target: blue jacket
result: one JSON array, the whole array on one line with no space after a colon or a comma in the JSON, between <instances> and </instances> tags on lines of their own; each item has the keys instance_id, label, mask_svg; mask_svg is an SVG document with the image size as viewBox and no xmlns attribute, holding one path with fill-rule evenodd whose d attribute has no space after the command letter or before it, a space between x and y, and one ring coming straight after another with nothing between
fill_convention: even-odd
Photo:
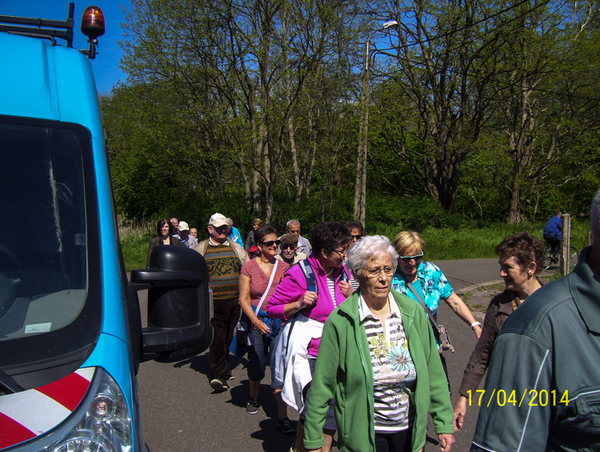
<instances>
[{"instance_id":1,"label":"blue jacket","mask_svg":"<svg viewBox=\"0 0 600 452\"><path fill-rule=\"evenodd\" d=\"M481 407L471 451L523 452L600 450L600 282L596 280L588 264L591 246L583 250L574 272L537 290L508 318L494 344L483 397L478 402L479 394L472 400Z\"/></svg>"},{"instance_id":2,"label":"blue jacket","mask_svg":"<svg viewBox=\"0 0 600 452\"><path fill-rule=\"evenodd\" d=\"M544 234L550 235L560 240L562 239L562 219L555 215L549 219L545 226L544 230Z\"/></svg>"},{"instance_id":3,"label":"blue jacket","mask_svg":"<svg viewBox=\"0 0 600 452\"><path fill-rule=\"evenodd\" d=\"M242 238L241 240L241 235L239 231L236 227L232 226L231 235L230 233L229 239L235 242L241 246L243 248L244 248L244 244Z\"/></svg>"}]
</instances>

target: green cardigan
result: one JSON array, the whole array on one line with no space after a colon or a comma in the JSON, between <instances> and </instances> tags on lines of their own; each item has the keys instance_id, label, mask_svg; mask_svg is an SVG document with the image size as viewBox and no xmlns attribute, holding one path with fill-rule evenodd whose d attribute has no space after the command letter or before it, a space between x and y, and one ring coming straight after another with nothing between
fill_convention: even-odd
<instances>
[{"instance_id":1,"label":"green cardigan","mask_svg":"<svg viewBox=\"0 0 600 452\"><path fill-rule=\"evenodd\" d=\"M338 427L338 450L343 451L366 452L375 451L373 375L368 343L364 328L360 323L358 306L359 296L356 292L331 313L324 327L307 407L304 445L306 449L319 449L323 444L322 428L330 401L335 396L335 414ZM411 407L414 411L414 421L412 425L412 451L418 451L425 446L428 412L432 416L437 434L454 434L452 408L446 379L430 324L424 309L412 299L392 290L394 298L399 306L411 356L415 365L417 377L415 390L410 397Z\"/></svg>"}]
</instances>

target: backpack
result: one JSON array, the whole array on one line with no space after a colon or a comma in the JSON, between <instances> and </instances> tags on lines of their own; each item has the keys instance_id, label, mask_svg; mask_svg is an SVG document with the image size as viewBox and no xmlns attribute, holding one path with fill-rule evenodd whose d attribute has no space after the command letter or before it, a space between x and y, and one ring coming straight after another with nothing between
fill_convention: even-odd
<instances>
[{"instance_id":1,"label":"backpack","mask_svg":"<svg viewBox=\"0 0 600 452\"><path fill-rule=\"evenodd\" d=\"M305 259L298 262L305 276L307 285L307 291L312 291L318 294L318 292L316 276L308 259ZM342 276L342 281L348 282L349 278L347 273L345 269L343 269Z\"/></svg>"}]
</instances>

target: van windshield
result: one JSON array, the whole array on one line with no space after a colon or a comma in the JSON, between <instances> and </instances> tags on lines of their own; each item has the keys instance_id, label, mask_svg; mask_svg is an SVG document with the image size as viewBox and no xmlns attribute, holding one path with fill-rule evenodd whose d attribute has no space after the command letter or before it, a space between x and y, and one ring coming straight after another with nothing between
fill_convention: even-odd
<instances>
[{"instance_id":1,"label":"van windshield","mask_svg":"<svg viewBox=\"0 0 600 452\"><path fill-rule=\"evenodd\" d=\"M46 121L25 120L0 115L0 214L4 232L0 238L0 368L13 376L32 371L36 362L43 366L52 366L54 358L74 368L85 357L99 330L101 314L100 301L99 266L97 262L90 264L90 256L98 255L97 207L90 132L82 126Z\"/></svg>"}]
</instances>

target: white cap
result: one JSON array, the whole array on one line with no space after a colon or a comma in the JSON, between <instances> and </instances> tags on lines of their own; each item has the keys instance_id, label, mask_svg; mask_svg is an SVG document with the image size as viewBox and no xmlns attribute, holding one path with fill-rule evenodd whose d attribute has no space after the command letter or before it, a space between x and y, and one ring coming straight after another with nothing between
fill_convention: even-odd
<instances>
[{"instance_id":1,"label":"white cap","mask_svg":"<svg viewBox=\"0 0 600 452\"><path fill-rule=\"evenodd\" d=\"M228 225L227 220L225 216L219 213L215 213L210 217L208 225L211 225L217 227Z\"/></svg>"},{"instance_id":2,"label":"white cap","mask_svg":"<svg viewBox=\"0 0 600 452\"><path fill-rule=\"evenodd\" d=\"M189 228L188 224L184 221L180 221L178 225L178 230L181 231L189 230Z\"/></svg>"}]
</instances>

